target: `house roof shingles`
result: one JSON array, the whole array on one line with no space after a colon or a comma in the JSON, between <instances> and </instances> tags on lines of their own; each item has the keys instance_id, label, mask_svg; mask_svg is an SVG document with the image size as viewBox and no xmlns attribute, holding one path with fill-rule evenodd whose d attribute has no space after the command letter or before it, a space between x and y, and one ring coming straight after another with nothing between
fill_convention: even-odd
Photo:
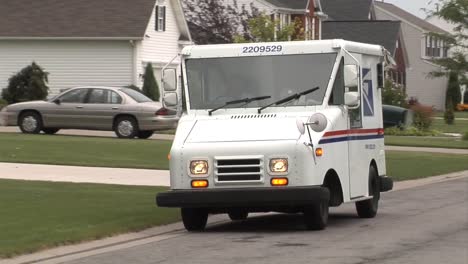
<instances>
[{"instance_id":1,"label":"house roof shingles","mask_svg":"<svg viewBox=\"0 0 468 264\"><path fill-rule=\"evenodd\" d=\"M154 0L43 0L38 1L28 0L0 0L0 37L15 38L118 38L139 39L143 38L147 26L155 4Z\"/></svg>"},{"instance_id":2,"label":"house roof shingles","mask_svg":"<svg viewBox=\"0 0 468 264\"><path fill-rule=\"evenodd\" d=\"M368 20L372 5L372 0L324 0L320 2L324 13L328 15L330 20Z\"/></svg>"},{"instance_id":3,"label":"house roof shingles","mask_svg":"<svg viewBox=\"0 0 468 264\"><path fill-rule=\"evenodd\" d=\"M396 49L396 43L399 37L400 29L400 21L325 21L323 24L323 28L322 39L342 39L359 42L381 45L393 54Z\"/></svg>"},{"instance_id":4,"label":"house roof shingles","mask_svg":"<svg viewBox=\"0 0 468 264\"><path fill-rule=\"evenodd\" d=\"M307 9L308 0L264 0L267 2L277 7L281 8L292 9L303 10Z\"/></svg>"},{"instance_id":5,"label":"house roof shingles","mask_svg":"<svg viewBox=\"0 0 468 264\"><path fill-rule=\"evenodd\" d=\"M440 28L414 15L392 4L376 1L373 3L378 7L383 9L390 13L391 13L400 18L423 29L424 30L435 33L447 34L449 33Z\"/></svg>"}]
</instances>

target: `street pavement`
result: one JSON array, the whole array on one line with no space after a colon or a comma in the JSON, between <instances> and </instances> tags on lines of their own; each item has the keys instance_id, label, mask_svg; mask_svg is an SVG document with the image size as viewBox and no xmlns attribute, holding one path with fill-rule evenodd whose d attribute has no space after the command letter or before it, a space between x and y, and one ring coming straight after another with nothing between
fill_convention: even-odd
<instances>
[{"instance_id":1,"label":"street pavement","mask_svg":"<svg viewBox=\"0 0 468 264\"><path fill-rule=\"evenodd\" d=\"M209 264L222 263L268 263L317 263L364 264L371 263L388 264L413 263L436 264L468 264L468 176L463 178L415 187L382 194L378 217L371 219L358 219L353 204L331 209L328 229L321 231L306 231L300 215L276 214L257 214L244 221L236 222L228 221L226 217L216 216L210 217L211 222L205 232L191 233L179 229L148 236L130 241L64 255L45 258L36 263L102 264L113 263L205 263ZM4 263L16 263L10 260Z\"/></svg>"}]
</instances>

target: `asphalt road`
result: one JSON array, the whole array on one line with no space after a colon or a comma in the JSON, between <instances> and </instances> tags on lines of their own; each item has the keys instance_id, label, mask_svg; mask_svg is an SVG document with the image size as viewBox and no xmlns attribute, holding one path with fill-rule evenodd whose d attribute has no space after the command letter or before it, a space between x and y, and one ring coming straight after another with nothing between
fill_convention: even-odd
<instances>
[{"instance_id":1,"label":"asphalt road","mask_svg":"<svg viewBox=\"0 0 468 264\"><path fill-rule=\"evenodd\" d=\"M362 264L366 263L393 264L408 263L441 264L468 264L468 178L434 184L383 194L378 215L375 219L357 219L353 204L332 209L328 228L323 231L306 231L300 215L288 215L278 214L256 215L243 222L224 222L210 225L206 231L201 233L176 232L167 234L161 240L126 248L125 245L118 250L75 260L67 263L193 263L269 263L347 263Z\"/></svg>"}]
</instances>

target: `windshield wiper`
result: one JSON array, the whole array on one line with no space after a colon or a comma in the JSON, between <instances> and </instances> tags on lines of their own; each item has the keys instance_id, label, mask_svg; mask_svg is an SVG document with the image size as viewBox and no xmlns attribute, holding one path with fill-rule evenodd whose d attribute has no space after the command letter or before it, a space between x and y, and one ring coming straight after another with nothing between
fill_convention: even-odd
<instances>
[{"instance_id":1,"label":"windshield wiper","mask_svg":"<svg viewBox=\"0 0 468 264\"><path fill-rule=\"evenodd\" d=\"M225 107L230 105L242 103L246 103L246 104L250 103L254 101L258 101L268 99L272 97L270 96L260 96L262 97L247 98L231 101L227 102L222 106L215 108L209 111L208 112L211 117L212 113Z\"/></svg>"},{"instance_id":2,"label":"windshield wiper","mask_svg":"<svg viewBox=\"0 0 468 264\"><path fill-rule=\"evenodd\" d=\"M304 91L303 92L294 94L278 101L260 108L258 109L258 113L260 114L262 110L263 110L274 105L280 105L293 100L296 100L303 96L311 93L317 91L315 90L319 90L319 87L317 87Z\"/></svg>"}]
</instances>

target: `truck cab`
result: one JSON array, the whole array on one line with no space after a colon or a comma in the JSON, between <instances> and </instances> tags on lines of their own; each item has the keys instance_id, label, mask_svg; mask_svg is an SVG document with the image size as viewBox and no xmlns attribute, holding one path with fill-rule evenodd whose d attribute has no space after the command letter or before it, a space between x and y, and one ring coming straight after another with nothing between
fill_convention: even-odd
<instances>
[{"instance_id":1,"label":"truck cab","mask_svg":"<svg viewBox=\"0 0 468 264\"><path fill-rule=\"evenodd\" d=\"M327 226L329 207L355 202L358 215L367 218L376 216L381 192L391 190L394 182L386 176L381 91L386 52L381 46L338 40L308 41L187 46L182 52L181 79L183 114L180 120L170 154L171 190L157 195L157 206L181 208L182 219L187 231L204 230L209 214L227 213L232 220L246 219L251 212L282 212L303 214L305 226L309 229L320 230Z\"/></svg>"}]
</instances>

